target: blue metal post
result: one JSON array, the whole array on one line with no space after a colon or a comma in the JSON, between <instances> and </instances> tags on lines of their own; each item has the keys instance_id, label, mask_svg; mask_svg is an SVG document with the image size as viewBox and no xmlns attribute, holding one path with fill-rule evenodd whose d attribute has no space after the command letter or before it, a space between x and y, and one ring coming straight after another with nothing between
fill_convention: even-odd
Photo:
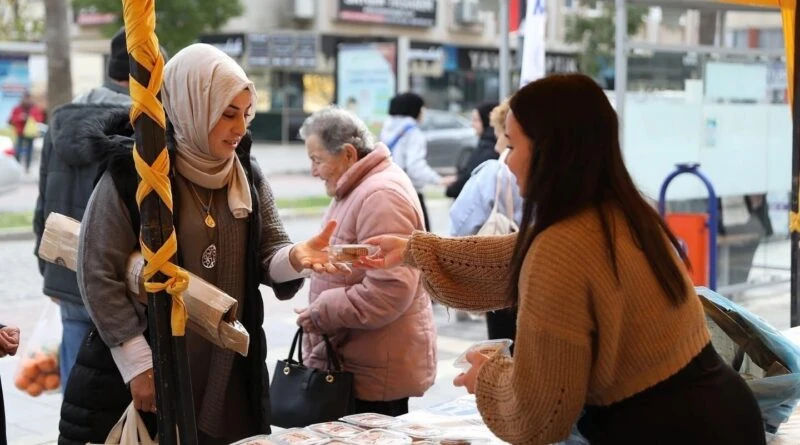
<instances>
[{"instance_id":1,"label":"blue metal post","mask_svg":"<svg viewBox=\"0 0 800 445\"><path fill-rule=\"evenodd\" d=\"M708 178L699 171L699 164L676 164L676 170L669 175L662 184L659 195L658 210L663 219L666 212L666 192L669 185L675 178L683 174L690 174L697 177L703 182L707 189L708 193L708 200L707 209L709 216L708 222L710 235L709 240L709 288L716 291L717 285L717 246L718 224L719 218L717 206L717 197L713 186Z\"/></svg>"}]
</instances>

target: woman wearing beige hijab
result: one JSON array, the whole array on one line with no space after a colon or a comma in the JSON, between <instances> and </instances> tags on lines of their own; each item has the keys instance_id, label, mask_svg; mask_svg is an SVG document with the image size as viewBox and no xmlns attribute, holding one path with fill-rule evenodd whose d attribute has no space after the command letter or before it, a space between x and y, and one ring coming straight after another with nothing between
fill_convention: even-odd
<instances>
[{"instance_id":1,"label":"woman wearing beige hijab","mask_svg":"<svg viewBox=\"0 0 800 445\"><path fill-rule=\"evenodd\" d=\"M263 328L263 303L257 286L269 285L279 299L292 298L302 284L303 268L334 269L320 249L327 245L332 226L306 242L291 244L280 221L270 187L256 163L250 159L250 139L246 129L252 118L256 95L253 85L236 62L212 46L196 43L177 53L165 66L162 98L168 119L167 142L173 161L174 222L178 235L180 265L240 301L238 317L250 334L250 348L246 359L212 344L189 329L186 334L200 444L228 443L256 434L269 432L268 374L265 366L266 344ZM151 352L144 333L147 328L146 308L126 292L124 277L126 260L138 247L139 214L134 201L136 176L130 156L132 132L124 112L109 113L86 131L93 150L107 154L107 168L96 187L84 216L79 253L78 280L84 301L96 327L84 345L65 392L61 423L61 443L100 443L131 400L142 413L155 412L155 401Z\"/></svg>"}]
</instances>

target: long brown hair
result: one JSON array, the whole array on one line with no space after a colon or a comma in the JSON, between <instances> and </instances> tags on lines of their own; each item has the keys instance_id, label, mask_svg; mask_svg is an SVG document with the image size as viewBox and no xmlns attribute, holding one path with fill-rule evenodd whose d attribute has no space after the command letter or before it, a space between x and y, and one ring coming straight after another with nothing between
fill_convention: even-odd
<instances>
[{"instance_id":1,"label":"long brown hair","mask_svg":"<svg viewBox=\"0 0 800 445\"><path fill-rule=\"evenodd\" d=\"M656 212L641 196L625 166L619 142L617 116L602 89L589 77L579 74L552 75L531 83L519 90L510 100L511 111L525 134L533 143L533 154L525 183L525 200L521 228L515 248L511 290L516 302L519 298L519 281L523 261L536 236L549 227L592 206L599 216L614 272L619 280L613 229L610 224L609 204L615 206L625 215L635 241L643 252L661 287L675 306L687 299L684 272L681 265L671 260L671 249L675 248L688 266L686 257L677 240Z\"/></svg>"}]
</instances>

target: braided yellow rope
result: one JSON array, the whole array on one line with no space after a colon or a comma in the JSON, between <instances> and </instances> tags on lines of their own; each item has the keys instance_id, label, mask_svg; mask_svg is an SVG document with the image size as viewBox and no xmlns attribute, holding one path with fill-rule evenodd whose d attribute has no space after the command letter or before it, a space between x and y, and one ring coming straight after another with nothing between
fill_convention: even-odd
<instances>
[{"instance_id":1,"label":"braided yellow rope","mask_svg":"<svg viewBox=\"0 0 800 445\"><path fill-rule=\"evenodd\" d=\"M139 64L151 72L148 86L142 85L131 75L130 80L130 90L132 101L130 119L133 125L144 113L163 128L166 128L166 119L163 107L158 97L162 82L164 63L155 33L155 0L123 0L124 18L128 51ZM152 293L165 291L172 296L171 328L174 336L184 336L187 316L182 294L188 286L188 274L170 260L177 253L177 239L174 229L169 237L157 252L153 252L140 237L141 252L146 262L143 272L146 291ZM170 163L166 147L162 147L159 155L152 165L148 165L140 156L135 146L133 154L137 172L141 178L136 195L137 204L141 207L141 203L151 192L155 192L172 213L173 203L169 177ZM151 278L159 271L169 278L163 283L150 282Z\"/></svg>"},{"instance_id":2,"label":"braided yellow rope","mask_svg":"<svg viewBox=\"0 0 800 445\"><path fill-rule=\"evenodd\" d=\"M790 231L793 232L800 232L800 214L797 213L799 212L790 212Z\"/></svg>"}]
</instances>

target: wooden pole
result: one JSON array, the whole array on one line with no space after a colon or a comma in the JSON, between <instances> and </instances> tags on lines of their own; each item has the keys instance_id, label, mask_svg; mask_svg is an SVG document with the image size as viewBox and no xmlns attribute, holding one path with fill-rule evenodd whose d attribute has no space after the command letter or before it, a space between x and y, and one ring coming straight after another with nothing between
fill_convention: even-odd
<instances>
[{"instance_id":1,"label":"wooden pole","mask_svg":"<svg viewBox=\"0 0 800 445\"><path fill-rule=\"evenodd\" d=\"M166 121L160 99L163 60L155 33L155 11L154 0L123 0L127 47L129 54L131 96L132 102L131 119L135 129L135 148L133 154L140 180L137 192L141 222L140 239L141 249L146 262L144 274L148 305L148 322L153 359L156 395L159 443L163 445L175 445L179 442L193 445L198 443L191 386L184 334L186 317L181 294L188 280L185 272L175 266L177 243L173 224L171 184L169 178L169 159L166 152L165 137Z\"/></svg>"}]
</instances>

